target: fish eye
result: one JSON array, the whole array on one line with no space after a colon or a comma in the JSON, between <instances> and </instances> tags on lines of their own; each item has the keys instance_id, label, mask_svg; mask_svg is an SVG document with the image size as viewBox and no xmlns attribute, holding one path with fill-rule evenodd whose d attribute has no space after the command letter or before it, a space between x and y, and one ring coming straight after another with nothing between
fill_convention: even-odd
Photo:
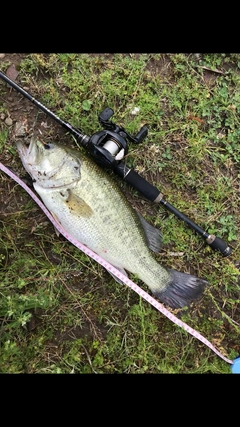
<instances>
[{"instance_id":1,"label":"fish eye","mask_svg":"<svg viewBox=\"0 0 240 427\"><path fill-rule=\"evenodd\" d=\"M54 144L50 143L44 143L43 145L45 149L50 149L54 148Z\"/></svg>"}]
</instances>

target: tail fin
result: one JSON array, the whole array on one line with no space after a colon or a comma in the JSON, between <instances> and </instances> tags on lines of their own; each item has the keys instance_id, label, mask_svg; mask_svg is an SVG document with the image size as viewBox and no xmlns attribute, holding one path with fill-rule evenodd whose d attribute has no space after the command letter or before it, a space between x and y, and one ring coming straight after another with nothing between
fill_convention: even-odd
<instances>
[{"instance_id":1,"label":"tail fin","mask_svg":"<svg viewBox=\"0 0 240 427\"><path fill-rule=\"evenodd\" d=\"M170 280L164 290L160 291L154 292L154 296L158 298L162 302L172 308L181 308L188 305L195 300L197 300L201 297L204 290L208 282L195 276L177 271L172 269L168 269L170 276Z\"/></svg>"}]
</instances>

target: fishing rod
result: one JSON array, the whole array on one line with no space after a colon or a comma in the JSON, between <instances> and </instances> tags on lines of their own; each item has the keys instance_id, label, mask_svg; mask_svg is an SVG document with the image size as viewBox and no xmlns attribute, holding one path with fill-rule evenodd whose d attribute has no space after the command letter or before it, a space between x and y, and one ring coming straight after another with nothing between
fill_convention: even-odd
<instances>
[{"instance_id":1,"label":"fishing rod","mask_svg":"<svg viewBox=\"0 0 240 427\"><path fill-rule=\"evenodd\" d=\"M148 134L148 129L146 125L142 126L140 130L135 136L131 136L123 127L117 125L109 120L114 113L112 109L108 107L103 110L99 116L98 119L104 129L95 133L91 136L86 135L79 129L74 127L69 123L60 118L2 72L0 70L0 78L20 93L45 113L47 114L72 134L73 134L80 143L91 155L95 161L102 167L110 168L125 181L149 200L162 205L177 217L182 220L191 228L199 234L212 249L220 252L224 257L229 256L232 250L225 241L218 237L205 231L163 198L163 194L159 190L159 189L151 184L142 177L133 169L128 167L122 160L128 152L128 140L136 144L141 143Z\"/></svg>"}]
</instances>

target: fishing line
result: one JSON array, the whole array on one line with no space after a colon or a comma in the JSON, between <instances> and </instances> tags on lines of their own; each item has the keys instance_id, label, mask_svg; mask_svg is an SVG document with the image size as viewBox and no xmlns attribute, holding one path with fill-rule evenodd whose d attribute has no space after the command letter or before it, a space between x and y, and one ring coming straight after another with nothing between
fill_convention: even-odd
<instances>
[{"instance_id":1,"label":"fishing line","mask_svg":"<svg viewBox=\"0 0 240 427\"><path fill-rule=\"evenodd\" d=\"M101 265L108 271L119 278L123 282L143 298L175 324L183 329L207 346L221 358L228 363L232 365L232 373L240 373L240 358L236 358L234 361L227 358L219 351L205 337L185 323L164 307L161 303L157 301L151 296L117 269L94 252L75 239L73 236L66 232L60 224L56 221L43 203L29 187L15 174L0 162L0 169L20 185L32 198L42 210L57 230L71 243Z\"/></svg>"}]
</instances>

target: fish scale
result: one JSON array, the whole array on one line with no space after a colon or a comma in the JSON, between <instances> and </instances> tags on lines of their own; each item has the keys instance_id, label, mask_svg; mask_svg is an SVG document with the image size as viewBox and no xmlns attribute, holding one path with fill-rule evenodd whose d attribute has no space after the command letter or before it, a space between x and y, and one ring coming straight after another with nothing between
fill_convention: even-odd
<instances>
[{"instance_id":1,"label":"fish scale","mask_svg":"<svg viewBox=\"0 0 240 427\"><path fill-rule=\"evenodd\" d=\"M126 275L126 271L135 275L147 285L155 296L168 305L173 308L183 307L200 298L208 281L192 275L163 267L156 259L150 248L158 246L159 231L149 224L137 214L110 175L96 164L87 154L54 142L47 144L33 137L28 145L22 139L16 142L19 155L26 170L33 179L34 188L48 209L67 232Z\"/></svg>"},{"instance_id":2,"label":"fish scale","mask_svg":"<svg viewBox=\"0 0 240 427\"><path fill-rule=\"evenodd\" d=\"M74 226L74 234L77 239L105 258L109 262L122 269L132 270L132 261L127 261L134 259L136 264L136 271L145 264L150 252L146 246L145 237L138 218L124 199L116 186L111 183L107 185L106 179L99 177L96 181L96 176L94 173L95 184L90 184L89 179L92 179L92 171L88 162L83 162L81 170L81 186L74 188L74 194L85 201L86 206L91 206L92 213L88 216L82 215L82 211L78 209L75 213L71 210L71 217L69 214L69 207L66 203L62 204L62 190L52 189L45 189L34 182L34 187L47 207L68 232L72 232ZM106 201L112 195L114 199L114 204L121 207L121 212L117 212L110 206L106 205ZM117 241L122 242L122 251L119 251L119 245L115 245ZM146 266L146 272L147 274L152 265ZM59 207L61 204L61 216L59 213ZM123 220L128 217L127 223ZM101 233L100 230L105 230L105 233ZM151 253L150 260L153 261ZM156 264L158 268L162 266ZM105 188L102 186L104 181ZM89 174L89 167L91 171Z\"/></svg>"}]
</instances>

